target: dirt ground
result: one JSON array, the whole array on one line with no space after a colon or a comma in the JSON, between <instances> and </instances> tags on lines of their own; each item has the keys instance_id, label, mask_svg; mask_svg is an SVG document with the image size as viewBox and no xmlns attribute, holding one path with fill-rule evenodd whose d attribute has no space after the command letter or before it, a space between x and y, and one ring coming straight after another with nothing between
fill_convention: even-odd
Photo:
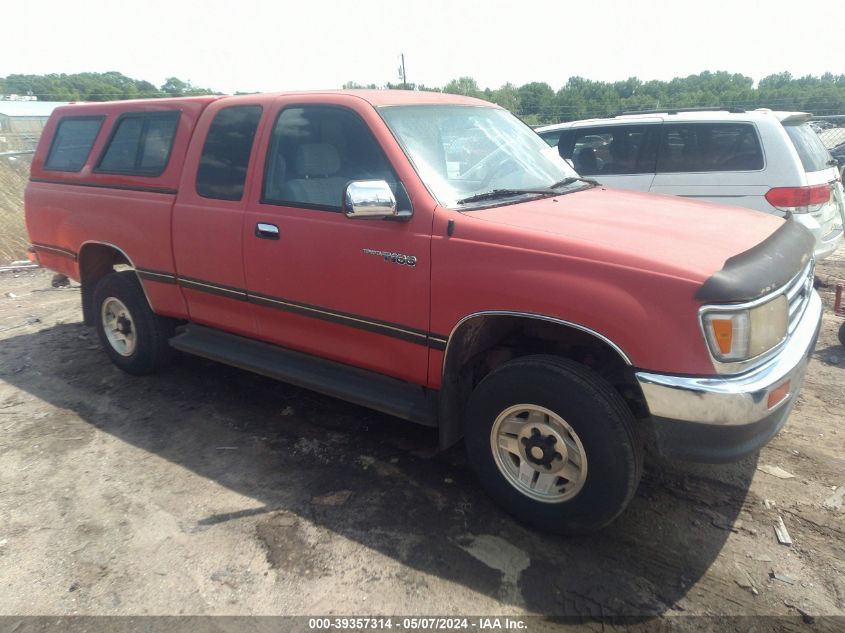
<instances>
[{"instance_id":1,"label":"dirt ground","mask_svg":"<svg viewBox=\"0 0 845 633\"><path fill-rule=\"evenodd\" d=\"M460 448L438 454L434 431L202 359L181 356L164 374L144 378L130 377L109 364L93 332L81 324L78 288L52 289L47 270L20 274L0 273L0 614L9 631L25 631L25 615L252 615L257 614L454 615L635 616L645 623L690 622L681 616L702 615L732 631L730 616L786 616L777 630L836 630L845 620L823 616L845 616L845 351L835 336L842 319L828 311L803 392L788 424L760 454L728 466L682 465L649 458L641 488L627 511L610 527L591 537L564 539L524 528L491 504L473 481ZM845 256L819 264L820 291L829 309L833 303L833 282L845 279ZM794 544L779 545L773 528L781 516ZM782 479L760 469L775 465L792 476ZM775 621L741 630L772 630Z\"/></svg>"}]
</instances>

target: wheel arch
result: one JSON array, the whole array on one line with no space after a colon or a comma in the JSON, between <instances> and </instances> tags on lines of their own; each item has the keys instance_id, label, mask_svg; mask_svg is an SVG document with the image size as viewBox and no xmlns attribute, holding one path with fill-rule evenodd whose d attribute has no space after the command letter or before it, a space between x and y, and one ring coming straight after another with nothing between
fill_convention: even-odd
<instances>
[{"instance_id":1,"label":"wheel arch","mask_svg":"<svg viewBox=\"0 0 845 633\"><path fill-rule=\"evenodd\" d=\"M470 394L479 381L496 367L511 359L536 353L551 353L576 360L599 371L619 390L636 415L641 414L644 402L640 388L633 376L633 363L625 351L605 335L581 324L541 314L495 310L477 312L466 316L459 320L448 337L443 357L439 411L439 431L441 448L447 448L461 439L464 431L464 410Z\"/></svg>"},{"instance_id":2,"label":"wheel arch","mask_svg":"<svg viewBox=\"0 0 845 633\"><path fill-rule=\"evenodd\" d=\"M89 326L94 324L93 309L93 303L94 289L101 278L115 270L117 266L124 266L137 272L137 268L134 263L124 250L112 243L93 240L82 243L77 256L77 263L81 288L83 317L84 323ZM148 304L153 309L142 280L138 279Z\"/></svg>"}]
</instances>

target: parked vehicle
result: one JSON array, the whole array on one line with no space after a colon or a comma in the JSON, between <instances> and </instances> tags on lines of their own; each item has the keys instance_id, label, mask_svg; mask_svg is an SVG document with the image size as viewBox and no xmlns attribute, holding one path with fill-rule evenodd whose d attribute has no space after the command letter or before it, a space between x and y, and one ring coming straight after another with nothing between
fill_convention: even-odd
<instances>
[{"instance_id":1,"label":"parked vehicle","mask_svg":"<svg viewBox=\"0 0 845 633\"><path fill-rule=\"evenodd\" d=\"M838 164L840 171L841 175L845 174L845 141L835 146L829 150L832 157Z\"/></svg>"},{"instance_id":2,"label":"parked vehicle","mask_svg":"<svg viewBox=\"0 0 845 633\"><path fill-rule=\"evenodd\" d=\"M110 361L131 374L152 373L165 365L173 348L260 373L438 429L443 448L464 439L473 470L490 496L518 518L541 528L568 533L591 531L609 523L629 503L640 478L645 441L666 455L697 461L732 461L762 446L783 426L796 399L820 325L821 301L813 289L813 237L799 224L733 207L607 189L579 177L552 148L505 110L480 100L428 92L348 91L90 103L59 108L49 120L34 159L24 207L35 260L82 283L83 321L95 327Z\"/></svg>"},{"instance_id":3,"label":"parked vehicle","mask_svg":"<svg viewBox=\"0 0 845 633\"><path fill-rule=\"evenodd\" d=\"M842 242L845 201L839 170L815 132L808 124L813 115L797 112L779 112L760 109L752 111L707 109L618 115L610 118L583 120L541 127L535 131L550 145L557 146L562 157L572 161L579 174L596 178L608 186L639 191L674 195L755 209L783 217L789 215L810 230L816 239L815 258L822 259L833 253ZM597 135L607 139L604 147L596 147L593 140Z\"/></svg>"},{"instance_id":4,"label":"parked vehicle","mask_svg":"<svg viewBox=\"0 0 845 633\"><path fill-rule=\"evenodd\" d=\"M811 120L808 124L814 131L819 132L836 127L834 123L830 121L822 120Z\"/></svg>"}]
</instances>

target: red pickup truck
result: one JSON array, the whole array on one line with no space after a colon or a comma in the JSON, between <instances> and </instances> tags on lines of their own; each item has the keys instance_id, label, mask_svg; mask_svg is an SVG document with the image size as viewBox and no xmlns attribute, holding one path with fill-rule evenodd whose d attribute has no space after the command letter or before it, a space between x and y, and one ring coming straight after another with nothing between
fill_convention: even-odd
<instances>
[{"instance_id":1,"label":"red pickup truck","mask_svg":"<svg viewBox=\"0 0 845 633\"><path fill-rule=\"evenodd\" d=\"M520 519L545 529L568 533L589 531L607 524L626 507L639 482L644 444L677 458L712 462L738 459L766 443L784 425L800 387L820 326L822 303L813 289L813 238L798 224L758 212L609 189L579 175L525 125L501 108L479 100L426 92L346 91L89 103L58 108L49 120L35 155L24 206L34 259L81 282L84 323L95 326L112 362L133 375L150 373L164 366L173 348L260 373L438 429L443 448L464 439L472 467L489 495Z\"/></svg>"}]
</instances>

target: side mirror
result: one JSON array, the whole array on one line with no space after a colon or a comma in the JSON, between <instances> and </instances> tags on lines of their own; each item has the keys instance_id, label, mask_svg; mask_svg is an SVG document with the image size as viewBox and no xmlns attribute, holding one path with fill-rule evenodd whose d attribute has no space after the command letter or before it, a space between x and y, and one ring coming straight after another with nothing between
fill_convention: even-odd
<instances>
[{"instance_id":1,"label":"side mirror","mask_svg":"<svg viewBox=\"0 0 845 633\"><path fill-rule=\"evenodd\" d=\"M344 211L347 217L354 219L358 218L381 219L398 217L396 198L387 182L382 180L351 181L345 189L344 198Z\"/></svg>"}]
</instances>

